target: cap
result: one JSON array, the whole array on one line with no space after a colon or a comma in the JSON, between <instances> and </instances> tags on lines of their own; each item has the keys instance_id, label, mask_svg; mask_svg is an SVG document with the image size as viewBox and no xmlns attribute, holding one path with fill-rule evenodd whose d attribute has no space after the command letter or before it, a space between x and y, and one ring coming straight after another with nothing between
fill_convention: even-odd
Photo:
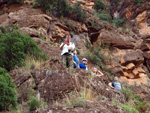
<instances>
[{"instance_id":1,"label":"cap","mask_svg":"<svg viewBox=\"0 0 150 113\"><path fill-rule=\"evenodd\" d=\"M82 61L87 61L87 59L85 58L83 58Z\"/></svg>"}]
</instances>

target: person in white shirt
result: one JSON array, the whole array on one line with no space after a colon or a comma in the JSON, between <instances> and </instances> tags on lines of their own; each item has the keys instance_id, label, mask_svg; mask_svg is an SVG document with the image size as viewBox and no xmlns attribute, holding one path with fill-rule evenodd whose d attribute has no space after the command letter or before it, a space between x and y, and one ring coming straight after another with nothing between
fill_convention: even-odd
<instances>
[{"instance_id":1,"label":"person in white shirt","mask_svg":"<svg viewBox=\"0 0 150 113\"><path fill-rule=\"evenodd\" d=\"M71 66L73 67L73 51L75 50L75 46L73 42L69 41L71 40L71 36L69 35L67 35L65 39L64 44L63 42L60 46L61 51L62 50L61 54L63 62L67 68Z\"/></svg>"}]
</instances>

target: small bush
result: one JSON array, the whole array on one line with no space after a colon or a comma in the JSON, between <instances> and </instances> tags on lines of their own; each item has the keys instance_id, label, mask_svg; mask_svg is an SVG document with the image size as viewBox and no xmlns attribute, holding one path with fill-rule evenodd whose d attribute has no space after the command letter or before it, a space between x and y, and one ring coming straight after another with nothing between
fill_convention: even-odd
<instances>
[{"instance_id":1,"label":"small bush","mask_svg":"<svg viewBox=\"0 0 150 113\"><path fill-rule=\"evenodd\" d=\"M36 0L37 5L39 5L44 11L48 11L55 15L60 16L64 16L64 17L69 15L69 13L71 10L71 8L68 4L66 0Z\"/></svg>"},{"instance_id":2,"label":"small bush","mask_svg":"<svg viewBox=\"0 0 150 113\"><path fill-rule=\"evenodd\" d=\"M102 67L102 69L106 71L107 70L105 66L102 64L105 64L107 61L104 59L108 59L108 56L106 56L105 57L104 52L100 52L100 50L102 50L104 48L108 48L110 47L104 44L101 45L101 47L97 46L97 48L94 47L87 42L86 45L87 48L89 49L87 53L87 57L95 64L100 67Z\"/></svg>"},{"instance_id":3,"label":"small bush","mask_svg":"<svg viewBox=\"0 0 150 113\"><path fill-rule=\"evenodd\" d=\"M137 111L134 107L126 105L121 105L121 109L122 108L128 112L129 113L139 113L138 110Z\"/></svg>"},{"instance_id":4,"label":"small bush","mask_svg":"<svg viewBox=\"0 0 150 113\"><path fill-rule=\"evenodd\" d=\"M104 5L101 1L102 0L95 0L93 8L99 12L100 12L106 9L105 3Z\"/></svg>"},{"instance_id":5,"label":"small bush","mask_svg":"<svg viewBox=\"0 0 150 113\"><path fill-rule=\"evenodd\" d=\"M122 26L125 20L126 19L115 19L111 21L113 22L112 23L117 27Z\"/></svg>"},{"instance_id":6,"label":"small bush","mask_svg":"<svg viewBox=\"0 0 150 113\"><path fill-rule=\"evenodd\" d=\"M107 14L103 14L99 13L101 14L97 14L98 18L104 21L110 21L111 19L111 17Z\"/></svg>"},{"instance_id":7,"label":"small bush","mask_svg":"<svg viewBox=\"0 0 150 113\"><path fill-rule=\"evenodd\" d=\"M86 11L83 11L81 5L81 4L82 3L78 2L74 4L72 8L71 15L73 15L73 18L78 21L81 22L85 23L84 22L86 21L87 17Z\"/></svg>"},{"instance_id":8,"label":"small bush","mask_svg":"<svg viewBox=\"0 0 150 113\"><path fill-rule=\"evenodd\" d=\"M138 5L138 6L143 3L145 2L142 0L134 0L134 4Z\"/></svg>"},{"instance_id":9,"label":"small bush","mask_svg":"<svg viewBox=\"0 0 150 113\"><path fill-rule=\"evenodd\" d=\"M41 58L45 60L47 59L46 55L43 55L41 50L36 44L32 38L28 35L23 35L19 33L19 32L15 30L15 31L8 33L1 33L0 36L0 67L2 67L8 70L8 71L15 68L16 67L24 66L25 65L24 61L27 55L31 56L30 55L35 57L35 59L37 59Z\"/></svg>"},{"instance_id":10,"label":"small bush","mask_svg":"<svg viewBox=\"0 0 150 113\"><path fill-rule=\"evenodd\" d=\"M41 107L41 105L40 101L38 101L35 97L31 97L29 100L29 110L32 111L36 110L36 109Z\"/></svg>"},{"instance_id":11,"label":"small bush","mask_svg":"<svg viewBox=\"0 0 150 113\"><path fill-rule=\"evenodd\" d=\"M145 101L139 96L135 96L134 98L135 100L134 105L135 103L135 108L139 111L143 113L143 112L147 112L145 111L150 107L149 104L145 103L147 102Z\"/></svg>"},{"instance_id":12,"label":"small bush","mask_svg":"<svg viewBox=\"0 0 150 113\"><path fill-rule=\"evenodd\" d=\"M12 79L8 73L7 74L6 70L0 67L0 111L5 110L9 110L10 106L12 110L13 109L16 109L17 105L17 100L15 96L16 95L15 91L14 87L15 89L14 83L13 85Z\"/></svg>"},{"instance_id":13,"label":"small bush","mask_svg":"<svg viewBox=\"0 0 150 113\"><path fill-rule=\"evenodd\" d=\"M131 90L128 88L122 88L121 92L124 94L126 102L127 101L128 101L133 97L133 93L132 90Z\"/></svg>"}]
</instances>

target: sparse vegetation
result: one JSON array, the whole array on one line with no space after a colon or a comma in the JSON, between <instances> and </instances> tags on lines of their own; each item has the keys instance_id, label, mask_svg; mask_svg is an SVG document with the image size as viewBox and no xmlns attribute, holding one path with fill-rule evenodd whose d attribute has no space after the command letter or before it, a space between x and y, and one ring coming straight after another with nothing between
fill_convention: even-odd
<instances>
[{"instance_id":1,"label":"sparse vegetation","mask_svg":"<svg viewBox=\"0 0 150 113\"><path fill-rule=\"evenodd\" d=\"M81 5L81 3L79 2L75 3L72 7L68 5L70 4L67 3L67 0L44 0L46 1L40 0L36 0L36 4L37 2L36 6L40 6L44 11L49 12L52 14L53 14L60 17L69 17L76 20L80 22L85 22L86 20L86 11L82 10Z\"/></svg>"},{"instance_id":2,"label":"sparse vegetation","mask_svg":"<svg viewBox=\"0 0 150 113\"><path fill-rule=\"evenodd\" d=\"M133 94L132 90L131 90L128 88L124 88L126 87L122 88L121 92L124 94L126 102L127 101L129 101L132 97L133 99Z\"/></svg>"},{"instance_id":3,"label":"sparse vegetation","mask_svg":"<svg viewBox=\"0 0 150 113\"><path fill-rule=\"evenodd\" d=\"M135 108L141 113L143 113L147 111L147 110L150 106L147 102L146 104L146 100L145 102L140 96L135 95L134 100L135 100L134 105L135 103Z\"/></svg>"},{"instance_id":4,"label":"sparse vegetation","mask_svg":"<svg viewBox=\"0 0 150 113\"><path fill-rule=\"evenodd\" d=\"M1 91L0 96L0 111L4 110L15 109L16 109L17 105L17 100L15 96L16 95L15 91L14 87L15 89L14 83L13 85L12 79L8 73L7 74L6 70L0 67L0 93Z\"/></svg>"},{"instance_id":5,"label":"sparse vegetation","mask_svg":"<svg viewBox=\"0 0 150 113\"><path fill-rule=\"evenodd\" d=\"M86 45L87 48L89 49L87 53L88 58L95 64L100 67L104 70L106 71L107 70L105 66L103 65L107 62L110 62L107 60L106 62L106 59L110 59L106 57L109 57L103 54L105 54L104 50L103 53L101 50L105 48L109 48L109 45L105 44L103 44L100 46L98 46L94 47L87 42Z\"/></svg>"},{"instance_id":6,"label":"sparse vegetation","mask_svg":"<svg viewBox=\"0 0 150 113\"><path fill-rule=\"evenodd\" d=\"M143 3L145 2L142 0L134 0L134 4L138 5L138 6Z\"/></svg>"},{"instance_id":7,"label":"sparse vegetation","mask_svg":"<svg viewBox=\"0 0 150 113\"><path fill-rule=\"evenodd\" d=\"M78 107L76 106L80 107L78 106L82 107L87 105L87 100L92 100L94 97L95 96L93 92L90 88L86 88L84 85L84 88L79 92L75 90L76 91L71 92L67 95L66 96L65 100L64 101L64 106L67 106L76 107L74 106Z\"/></svg>"},{"instance_id":8,"label":"sparse vegetation","mask_svg":"<svg viewBox=\"0 0 150 113\"><path fill-rule=\"evenodd\" d=\"M128 105L121 105L121 109L122 108L128 112L129 113L138 113L140 112L133 107Z\"/></svg>"},{"instance_id":9,"label":"sparse vegetation","mask_svg":"<svg viewBox=\"0 0 150 113\"><path fill-rule=\"evenodd\" d=\"M72 8L71 15L73 15L73 18L78 21L81 22L85 23L83 22L85 22L87 17L86 12L87 11L83 11L81 5L81 4L82 3L78 2L74 4Z\"/></svg>"},{"instance_id":10,"label":"sparse vegetation","mask_svg":"<svg viewBox=\"0 0 150 113\"><path fill-rule=\"evenodd\" d=\"M112 20L112 24L113 24L117 27L122 26L125 20L125 18L121 19L116 19Z\"/></svg>"},{"instance_id":11,"label":"sparse vegetation","mask_svg":"<svg viewBox=\"0 0 150 113\"><path fill-rule=\"evenodd\" d=\"M32 96L29 100L29 110L32 111L36 110L36 109L41 107L41 102L36 99L36 98Z\"/></svg>"}]
</instances>

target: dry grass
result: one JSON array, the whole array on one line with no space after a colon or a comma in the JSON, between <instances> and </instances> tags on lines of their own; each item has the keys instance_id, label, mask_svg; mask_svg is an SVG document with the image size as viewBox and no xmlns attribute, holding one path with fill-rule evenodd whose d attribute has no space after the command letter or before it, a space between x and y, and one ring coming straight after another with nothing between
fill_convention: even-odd
<instances>
[{"instance_id":1,"label":"dry grass","mask_svg":"<svg viewBox=\"0 0 150 113\"><path fill-rule=\"evenodd\" d=\"M41 60L37 60L33 57L30 56L26 58L25 62L25 66L21 68L24 70L29 71L30 71L34 69L36 67L42 64L44 61L40 59Z\"/></svg>"},{"instance_id":2,"label":"dry grass","mask_svg":"<svg viewBox=\"0 0 150 113\"><path fill-rule=\"evenodd\" d=\"M76 90L67 94L66 96L65 94L65 97L61 103L57 101L56 102L55 104L57 105L61 105L69 107L81 106L81 107L86 105L88 104L86 104L88 100L93 100L95 97L95 95L91 89L92 88L83 87L83 89L79 92Z\"/></svg>"}]
</instances>

